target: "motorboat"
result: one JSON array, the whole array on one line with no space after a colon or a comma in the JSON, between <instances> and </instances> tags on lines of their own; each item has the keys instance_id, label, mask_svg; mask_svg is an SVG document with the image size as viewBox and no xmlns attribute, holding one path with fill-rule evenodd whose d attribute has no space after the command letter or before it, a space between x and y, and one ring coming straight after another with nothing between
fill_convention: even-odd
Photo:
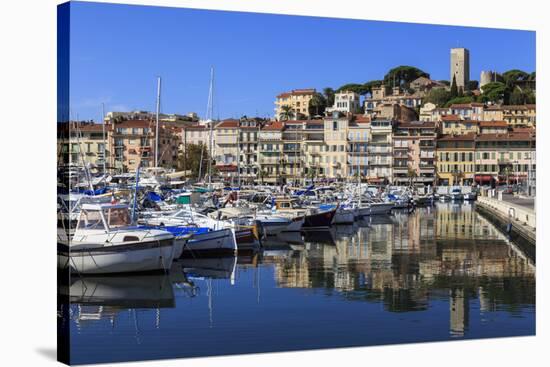
<instances>
[{"instance_id":1,"label":"motorboat","mask_svg":"<svg viewBox=\"0 0 550 367\"><path fill-rule=\"evenodd\" d=\"M148 228L133 227L128 206L124 204L82 204L74 235L64 241L58 239L58 264L62 267L69 267L71 271L82 274L99 274L122 273L157 271L169 271L174 258L183 248L191 236L186 234L177 237L165 230Z\"/></svg>"},{"instance_id":2,"label":"motorboat","mask_svg":"<svg viewBox=\"0 0 550 367\"><path fill-rule=\"evenodd\" d=\"M213 219L205 215L193 211L188 208L184 208L172 213L152 215L140 219L141 228L154 229L160 229L168 231L176 236L182 236L190 233L192 236L183 250L184 253L188 252L192 253L196 251L220 254L234 254L237 250L237 242L234 227L230 222Z\"/></svg>"}]
</instances>

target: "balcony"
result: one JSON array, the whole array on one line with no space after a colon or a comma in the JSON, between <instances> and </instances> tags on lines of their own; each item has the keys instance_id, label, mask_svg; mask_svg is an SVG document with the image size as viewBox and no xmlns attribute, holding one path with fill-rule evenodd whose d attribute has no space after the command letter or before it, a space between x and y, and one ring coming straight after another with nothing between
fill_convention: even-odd
<instances>
[{"instance_id":1,"label":"balcony","mask_svg":"<svg viewBox=\"0 0 550 367\"><path fill-rule=\"evenodd\" d=\"M368 152L372 154L388 154L392 153L392 150L390 146L372 146L372 143L371 145L368 149Z\"/></svg>"}]
</instances>

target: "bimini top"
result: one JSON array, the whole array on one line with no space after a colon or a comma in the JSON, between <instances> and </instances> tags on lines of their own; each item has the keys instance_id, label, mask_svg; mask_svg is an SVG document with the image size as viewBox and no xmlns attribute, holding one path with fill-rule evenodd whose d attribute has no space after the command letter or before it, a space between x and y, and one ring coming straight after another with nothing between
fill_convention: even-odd
<instances>
[{"instance_id":1,"label":"bimini top","mask_svg":"<svg viewBox=\"0 0 550 367\"><path fill-rule=\"evenodd\" d=\"M81 208L82 210L97 211L112 209L128 209L129 206L126 204L117 204L105 203L97 204L99 203L95 203L93 204L83 204Z\"/></svg>"}]
</instances>

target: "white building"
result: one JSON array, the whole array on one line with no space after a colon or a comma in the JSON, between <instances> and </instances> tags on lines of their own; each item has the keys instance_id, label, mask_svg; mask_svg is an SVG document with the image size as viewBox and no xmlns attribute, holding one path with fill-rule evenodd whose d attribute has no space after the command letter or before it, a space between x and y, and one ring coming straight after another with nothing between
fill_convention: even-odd
<instances>
[{"instance_id":1,"label":"white building","mask_svg":"<svg viewBox=\"0 0 550 367\"><path fill-rule=\"evenodd\" d=\"M351 91L343 91L335 94L335 97L333 106L326 109L326 112L330 114L335 111L346 113L355 113L359 112L360 108L360 98L359 94Z\"/></svg>"}]
</instances>

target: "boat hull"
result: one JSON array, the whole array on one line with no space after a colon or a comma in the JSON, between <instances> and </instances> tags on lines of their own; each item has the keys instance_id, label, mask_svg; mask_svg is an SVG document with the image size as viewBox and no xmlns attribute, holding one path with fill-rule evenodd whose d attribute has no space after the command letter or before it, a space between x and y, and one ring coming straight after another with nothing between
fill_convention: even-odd
<instances>
[{"instance_id":1,"label":"boat hull","mask_svg":"<svg viewBox=\"0 0 550 367\"><path fill-rule=\"evenodd\" d=\"M303 217L295 217L297 218L293 218L291 223L287 225L287 227L283 229L282 233L283 232L297 232L301 230L304 224L305 220L305 218Z\"/></svg>"},{"instance_id":2,"label":"boat hull","mask_svg":"<svg viewBox=\"0 0 550 367\"><path fill-rule=\"evenodd\" d=\"M338 210L334 216L332 224L350 224L354 223L355 217L354 212L351 210Z\"/></svg>"},{"instance_id":3,"label":"boat hull","mask_svg":"<svg viewBox=\"0 0 550 367\"><path fill-rule=\"evenodd\" d=\"M370 206L370 214L373 215L385 215L390 214L392 209L394 208L394 204L392 203L371 203Z\"/></svg>"},{"instance_id":4,"label":"boat hull","mask_svg":"<svg viewBox=\"0 0 550 367\"><path fill-rule=\"evenodd\" d=\"M175 240L172 239L145 241L138 243L124 243L117 245L98 247L89 247L69 250L69 246L65 244L58 244L58 266L62 267L69 267L71 272L83 274L104 274L127 273L161 271L169 271L176 251Z\"/></svg>"},{"instance_id":5,"label":"boat hull","mask_svg":"<svg viewBox=\"0 0 550 367\"><path fill-rule=\"evenodd\" d=\"M215 230L203 233L194 234L192 238L188 242L184 249L183 254L197 252L204 252L224 254L235 254L237 249L236 237L231 229L225 228L226 229Z\"/></svg>"},{"instance_id":6,"label":"boat hull","mask_svg":"<svg viewBox=\"0 0 550 367\"><path fill-rule=\"evenodd\" d=\"M304 223L303 228L306 229L315 229L328 228L331 226L334 216L336 212L336 208L328 211L306 215L304 219Z\"/></svg>"}]
</instances>

